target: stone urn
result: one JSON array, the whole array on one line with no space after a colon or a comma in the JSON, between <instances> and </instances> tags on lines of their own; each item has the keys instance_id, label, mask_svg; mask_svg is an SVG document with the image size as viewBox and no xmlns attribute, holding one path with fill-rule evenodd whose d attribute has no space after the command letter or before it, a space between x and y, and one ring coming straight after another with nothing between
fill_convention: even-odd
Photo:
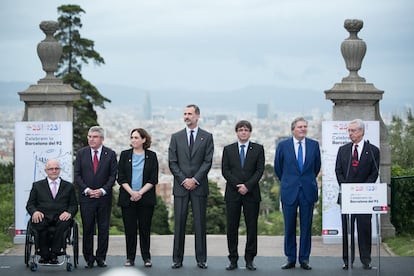
<instances>
[{"instance_id":1,"label":"stone urn","mask_svg":"<svg viewBox=\"0 0 414 276\"><path fill-rule=\"evenodd\" d=\"M353 81L362 82L366 80L358 75L358 70L360 70L362 62L366 52L366 44L363 40L358 37L357 33L362 29L363 25L363 21L356 19L347 19L344 23L344 28L350 33L349 37L342 42L341 47L341 52L345 62L347 68L350 72L347 77L343 78L343 82Z\"/></svg>"}]
</instances>

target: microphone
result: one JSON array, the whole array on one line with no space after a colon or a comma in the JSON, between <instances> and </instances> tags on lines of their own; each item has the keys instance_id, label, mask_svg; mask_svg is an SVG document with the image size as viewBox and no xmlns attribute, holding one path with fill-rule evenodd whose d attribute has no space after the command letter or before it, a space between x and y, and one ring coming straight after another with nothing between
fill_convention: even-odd
<instances>
[{"instance_id":1,"label":"microphone","mask_svg":"<svg viewBox=\"0 0 414 276\"><path fill-rule=\"evenodd\" d=\"M375 168L376 168L376 171L378 175L377 177L378 179L379 173L379 168L374 155L373 152L372 147L369 140L366 140L367 143L369 148L369 151L373 160Z\"/></svg>"}]
</instances>

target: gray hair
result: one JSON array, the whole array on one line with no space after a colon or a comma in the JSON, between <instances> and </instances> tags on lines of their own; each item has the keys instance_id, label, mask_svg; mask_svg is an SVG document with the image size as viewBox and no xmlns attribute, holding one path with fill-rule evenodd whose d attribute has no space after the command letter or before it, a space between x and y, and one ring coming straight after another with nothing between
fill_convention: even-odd
<instances>
[{"instance_id":1,"label":"gray hair","mask_svg":"<svg viewBox=\"0 0 414 276\"><path fill-rule=\"evenodd\" d=\"M104 129L102 127L98 126L93 126L89 129L88 133L93 132L99 132L100 135L103 139L104 137Z\"/></svg>"},{"instance_id":2,"label":"gray hair","mask_svg":"<svg viewBox=\"0 0 414 276\"><path fill-rule=\"evenodd\" d=\"M350 125L352 124L357 126L357 128L362 130L364 134L365 132L365 126L364 122L360 119L355 119L349 122L349 126Z\"/></svg>"},{"instance_id":3,"label":"gray hair","mask_svg":"<svg viewBox=\"0 0 414 276\"><path fill-rule=\"evenodd\" d=\"M291 130L293 131L295 127L297 122L302 121L306 123L307 126L308 122L305 118L301 117L298 117L294 119L291 124Z\"/></svg>"}]
</instances>

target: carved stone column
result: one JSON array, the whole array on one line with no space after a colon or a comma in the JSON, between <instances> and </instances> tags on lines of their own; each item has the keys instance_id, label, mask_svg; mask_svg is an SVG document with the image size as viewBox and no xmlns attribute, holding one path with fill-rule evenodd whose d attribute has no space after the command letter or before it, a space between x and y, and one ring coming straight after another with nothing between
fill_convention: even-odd
<instances>
[{"instance_id":1,"label":"carved stone column","mask_svg":"<svg viewBox=\"0 0 414 276\"><path fill-rule=\"evenodd\" d=\"M80 91L73 88L69 85L63 84L62 80L55 77L58 63L62 53L62 47L59 43L53 36L58 28L58 23L54 21L42 21L39 26L41 30L45 33L46 38L38 44L37 49L38 55L41 61L43 69L46 73L45 77L39 80L37 84L30 85L30 87L23 92L19 92L20 100L25 102L25 109L23 121L73 121L73 101L80 99Z\"/></svg>"},{"instance_id":2,"label":"carved stone column","mask_svg":"<svg viewBox=\"0 0 414 276\"><path fill-rule=\"evenodd\" d=\"M345 28L351 35L341 43L341 52L345 61L346 66L350 73L347 77L343 78L341 83L336 83L333 88L325 91L326 99L333 101L333 120L342 121L348 121L357 118L367 121L379 121L380 125L380 152L381 156L380 165L380 178L381 182L390 184L391 180L391 156L387 129L380 114L380 107L379 103L382 98L384 91L379 90L371 83L366 83L365 79L358 75L358 71L361 67L362 61L366 52L366 43L358 37L357 34L363 26L363 21L356 19L346 19L344 25ZM381 215L381 231L383 237L390 237L395 235L395 229L390 221L390 214ZM391 191L389 186L388 191L388 204L390 204L391 196Z\"/></svg>"}]
</instances>

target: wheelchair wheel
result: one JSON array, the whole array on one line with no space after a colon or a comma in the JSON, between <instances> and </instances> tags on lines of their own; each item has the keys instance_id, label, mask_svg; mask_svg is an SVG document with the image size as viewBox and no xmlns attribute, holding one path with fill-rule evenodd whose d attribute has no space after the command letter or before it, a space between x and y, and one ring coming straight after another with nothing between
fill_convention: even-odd
<instances>
[{"instance_id":1,"label":"wheelchair wheel","mask_svg":"<svg viewBox=\"0 0 414 276\"><path fill-rule=\"evenodd\" d=\"M24 261L26 265L26 267L28 267L30 266L30 262L29 262L31 255L33 244L33 242L31 230L31 225L29 220L26 230L25 244Z\"/></svg>"},{"instance_id":2,"label":"wheelchair wheel","mask_svg":"<svg viewBox=\"0 0 414 276\"><path fill-rule=\"evenodd\" d=\"M66 270L69 272L73 271L73 265L71 263L67 263L66 266Z\"/></svg>"},{"instance_id":3,"label":"wheelchair wheel","mask_svg":"<svg viewBox=\"0 0 414 276\"><path fill-rule=\"evenodd\" d=\"M77 266L79 263L79 232L78 225L76 221L74 221L73 224L73 238L72 242L73 248L73 263L75 268L77 268Z\"/></svg>"},{"instance_id":4,"label":"wheelchair wheel","mask_svg":"<svg viewBox=\"0 0 414 276\"><path fill-rule=\"evenodd\" d=\"M30 262L30 267L31 271L35 272L36 270L37 272L38 266L35 262L34 262Z\"/></svg>"}]
</instances>

